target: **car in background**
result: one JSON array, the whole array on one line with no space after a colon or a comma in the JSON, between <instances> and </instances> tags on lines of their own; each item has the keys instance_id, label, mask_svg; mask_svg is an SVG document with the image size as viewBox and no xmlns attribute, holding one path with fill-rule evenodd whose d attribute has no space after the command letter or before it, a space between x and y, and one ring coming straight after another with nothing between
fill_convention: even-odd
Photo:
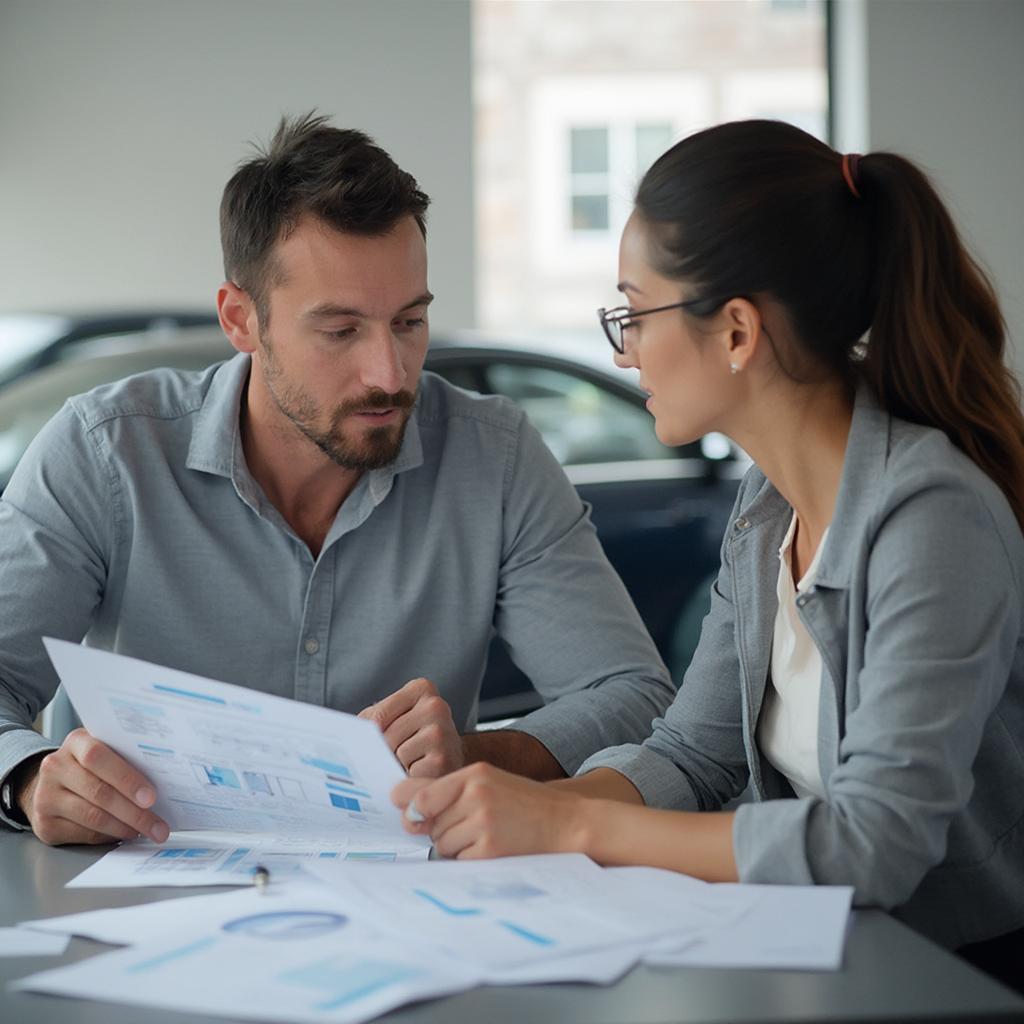
<instances>
[{"instance_id":1,"label":"car in background","mask_svg":"<svg viewBox=\"0 0 1024 1024\"><path fill-rule=\"evenodd\" d=\"M628 371L617 369L598 338L586 348L467 335L432 339L425 366L457 385L484 394L502 394L517 402L533 422L592 511L591 516L607 556L620 575L678 684L689 662L709 600L710 581L718 567L720 545L740 477L749 460L716 434L679 448L669 448L657 441L644 394ZM234 354L220 330L194 328L159 342L135 338L97 339L70 358L28 376L0 391L0 490L32 438L69 396L118 378L163 365L196 370ZM540 698L497 640L492 647L481 699L481 720L517 715L540 705Z\"/></svg>"},{"instance_id":2,"label":"car in background","mask_svg":"<svg viewBox=\"0 0 1024 1024\"><path fill-rule=\"evenodd\" d=\"M180 327L217 324L217 316L212 311L154 310L96 312L75 314L41 313L37 312L0 314L0 388L22 376L69 357L84 343L94 339L143 334L155 341Z\"/></svg>"}]
</instances>

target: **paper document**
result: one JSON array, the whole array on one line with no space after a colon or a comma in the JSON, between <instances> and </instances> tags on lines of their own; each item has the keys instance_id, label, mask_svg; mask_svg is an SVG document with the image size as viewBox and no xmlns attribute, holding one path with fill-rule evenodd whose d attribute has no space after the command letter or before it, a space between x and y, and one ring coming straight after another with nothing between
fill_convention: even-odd
<instances>
[{"instance_id":1,"label":"paper document","mask_svg":"<svg viewBox=\"0 0 1024 1024\"><path fill-rule=\"evenodd\" d=\"M549 960L612 945L651 944L670 937L672 950L696 936L725 928L749 912L759 897L743 887L719 887L672 872L644 868L603 870L583 854L553 854L504 858L496 860L393 865L385 869L370 865L354 866L328 861L309 862L308 872L347 893L366 914L374 913L385 928L392 922L404 932L431 936L449 951L479 964L505 967L535 959ZM534 937L523 946L523 934Z\"/></svg>"},{"instance_id":2,"label":"paper document","mask_svg":"<svg viewBox=\"0 0 1024 1024\"><path fill-rule=\"evenodd\" d=\"M453 960L441 960L427 947L413 948L350 915L344 905L323 891L294 890L284 884L260 894L248 889L200 899L221 900L215 912L198 912L196 923L172 932L161 932L161 938L25 978L12 984L13 989L66 995L253 1020L356 1022L366 1020L407 1002L459 991L477 984L477 974ZM159 905L171 925L184 917L176 904L193 902L175 899ZM147 927L160 927L159 915Z\"/></svg>"},{"instance_id":3,"label":"paper document","mask_svg":"<svg viewBox=\"0 0 1024 1024\"><path fill-rule=\"evenodd\" d=\"M22 922L17 930L87 938L115 945L133 945L151 942L155 936L168 935L182 931L220 928L224 922L245 913L265 910L285 901L294 906L304 904L349 915L349 908L343 899L314 882L301 880L281 882L273 881L264 893L251 885L246 890L165 899L128 907L108 908Z\"/></svg>"},{"instance_id":4,"label":"paper document","mask_svg":"<svg viewBox=\"0 0 1024 1024\"><path fill-rule=\"evenodd\" d=\"M679 940L673 947L688 943L693 935L708 935L733 925L751 911L761 898L756 888L748 886L711 884L676 872L646 867L623 867L604 870L605 884L600 912L617 921L629 922L642 918L647 935L671 936Z\"/></svg>"},{"instance_id":5,"label":"paper document","mask_svg":"<svg viewBox=\"0 0 1024 1024\"><path fill-rule=\"evenodd\" d=\"M69 934L44 934L20 928L0 927L0 957L59 955L65 951L69 940Z\"/></svg>"},{"instance_id":6,"label":"paper document","mask_svg":"<svg viewBox=\"0 0 1024 1024\"><path fill-rule=\"evenodd\" d=\"M267 868L275 880L301 875L305 866L315 860L332 860L383 863L426 860L429 854L428 846L405 844L408 837L352 838L299 836L291 839L255 833L225 833L214 831L174 832L163 845L143 839L122 843L66 884L68 888L231 885L250 885L256 865Z\"/></svg>"},{"instance_id":7,"label":"paper document","mask_svg":"<svg viewBox=\"0 0 1024 1024\"><path fill-rule=\"evenodd\" d=\"M361 849L387 851L395 841L403 848L429 847L429 839L405 834L399 811L390 803L389 792L405 775L374 723L339 712L208 679L80 645L46 638L46 649L86 729L151 779L159 796L153 809L174 830L214 829L311 837L337 836L368 844Z\"/></svg>"},{"instance_id":8,"label":"paper document","mask_svg":"<svg viewBox=\"0 0 1024 1024\"><path fill-rule=\"evenodd\" d=\"M607 874L586 857L577 853L502 858L488 861L438 862L381 866L315 862L307 870L346 895L352 905L398 935L415 935L465 962L479 965L490 981L496 979L495 971L535 962L545 962L613 946L622 947L662 933L637 914L603 913L608 884Z\"/></svg>"},{"instance_id":9,"label":"paper document","mask_svg":"<svg viewBox=\"0 0 1024 1024\"><path fill-rule=\"evenodd\" d=\"M680 949L673 949L666 943L650 952L644 959L649 964L682 966L814 970L836 970L841 967L853 891L851 887L821 886L722 885L715 888L732 889L756 896L756 901L749 912L726 928L708 933Z\"/></svg>"}]
</instances>

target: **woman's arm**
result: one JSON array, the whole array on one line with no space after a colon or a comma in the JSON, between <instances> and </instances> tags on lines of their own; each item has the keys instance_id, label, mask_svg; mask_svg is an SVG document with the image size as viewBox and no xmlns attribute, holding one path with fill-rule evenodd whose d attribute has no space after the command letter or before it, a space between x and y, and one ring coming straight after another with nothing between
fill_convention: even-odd
<instances>
[{"instance_id":1,"label":"woman's arm","mask_svg":"<svg viewBox=\"0 0 1024 1024\"><path fill-rule=\"evenodd\" d=\"M553 781L548 784L563 791L577 796L616 801L643 806L644 802L639 790L622 774L610 768L598 768L583 775L568 779Z\"/></svg>"},{"instance_id":2,"label":"woman's arm","mask_svg":"<svg viewBox=\"0 0 1024 1024\"><path fill-rule=\"evenodd\" d=\"M604 865L642 865L674 870L710 881L737 881L737 872L732 846L732 812L702 813L654 810L643 806L639 793L625 777L611 769L600 769L574 780L540 784L480 763L435 780L407 779L394 790L393 801L406 812L405 825L410 832L430 835L440 855L462 859L556 852L581 852Z\"/></svg>"}]
</instances>

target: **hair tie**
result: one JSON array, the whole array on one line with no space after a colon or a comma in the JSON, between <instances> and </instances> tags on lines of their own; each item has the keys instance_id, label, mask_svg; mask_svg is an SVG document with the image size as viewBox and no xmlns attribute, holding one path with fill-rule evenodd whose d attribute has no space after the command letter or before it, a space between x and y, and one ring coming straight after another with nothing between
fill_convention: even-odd
<instances>
[{"instance_id":1,"label":"hair tie","mask_svg":"<svg viewBox=\"0 0 1024 1024\"><path fill-rule=\"evenodd\" d=\"M849 189L855 198L861 199L861 195L857 187L858 169L858 165L861 155L859 154L844 154L842 157L841 168L843 177Z\"/></svg>"}]
</instances>

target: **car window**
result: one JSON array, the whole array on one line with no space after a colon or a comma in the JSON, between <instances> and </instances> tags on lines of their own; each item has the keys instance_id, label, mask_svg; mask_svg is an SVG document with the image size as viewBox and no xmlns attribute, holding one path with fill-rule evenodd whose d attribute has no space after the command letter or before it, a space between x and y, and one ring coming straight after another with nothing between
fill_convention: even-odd
<instances>
[{"instance_id":1,"label":"car window","mask_svg":"<svg viewBox=\"0 0 1024 1024\"><path fill-rule=\"evenodd\" d=\"M662 444L655 435L652 418L643 407L585 378L553 368L513 363L493 363L486 369L487 383L493 392L507 396L521 405L561 464L566 466L596 463L675 458L677 451Z\"/></svg>"},{"instance_id":2,"label":"car window","mask_svg":"<svg viewBox=\"0 0 1024 1024\"><path fill-rule=\"evenodd\" d=\"M447 362L437 366L428 365L427 369L433 369L453 385L471 391L480 392L485 386L480 374L479 368L473 364L453 363Z\"/></svg>"}]
</instances>

